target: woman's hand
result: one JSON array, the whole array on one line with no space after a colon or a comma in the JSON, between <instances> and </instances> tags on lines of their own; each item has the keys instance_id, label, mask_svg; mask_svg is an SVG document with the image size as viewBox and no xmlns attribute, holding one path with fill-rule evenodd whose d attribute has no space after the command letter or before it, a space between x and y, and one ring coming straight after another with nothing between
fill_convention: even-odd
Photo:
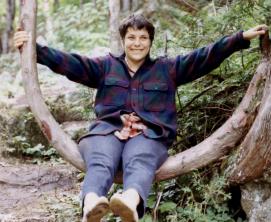
<instances>
[{"instance_id":1,"label":"woman's hand","mask_svg":"<svg viewBox=\"0 0 271 222\"><path fill-rule=\"evenodd\" d=\"M248 30L244 32L243 33L243 38L246 40L250 40L257 37L261 35L264 35L268 29L268 26L264 24L260 25L259 25Z\"/></svg>"},{"instance_id":2,"label":"woman's hand","mask_svg":"<svg viewBox=\"0 0 271 222\"><path fill-rule=\"evenodd\" d=\"M24 43L25 41L26 43L29 39L28 33L25 31L19 31L15 32L13 39L13 43L16 48L20 49Z\"/></svg>"}]
</instances>

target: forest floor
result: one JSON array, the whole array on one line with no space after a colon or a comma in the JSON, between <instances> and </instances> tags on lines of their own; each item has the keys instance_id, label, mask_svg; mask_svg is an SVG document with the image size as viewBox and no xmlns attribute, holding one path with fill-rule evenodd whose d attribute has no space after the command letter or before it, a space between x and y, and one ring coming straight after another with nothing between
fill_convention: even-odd
<instances>
[{"instance_id":1,"label":"forest floor","mask_svg":"<svg viewBox=\"0 0 271 222\"><path fill-rule=\"evenodd\" d=\"M75 222L80 220L79 194L80 190L80 184L78 181L77 176L79 172L73 167L71 165L60 163L53 165L48 163L32 164L26 164L12 158L5 159L1 157L0 162L0 222L48 222L63 221L67 222L71 221Z\"/></svg>"}]
</instances>

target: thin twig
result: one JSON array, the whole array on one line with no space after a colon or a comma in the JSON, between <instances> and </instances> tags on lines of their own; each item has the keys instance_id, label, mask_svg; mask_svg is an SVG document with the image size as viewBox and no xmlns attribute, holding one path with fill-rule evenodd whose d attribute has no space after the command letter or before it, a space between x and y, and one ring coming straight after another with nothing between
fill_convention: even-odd
<instances>
[{"instance_id":1,"label":"thin twig","mask_svg":"<svg viewBox=\"0 0 271 222\"><path fill-rule=\"evenodd\" d=\"M155 207L153 211L153 222L157 222L158 221L158 217L157 213L158 209L161 199L163 192L158 192L157 196L158 198L156 202Z\"/></svg>"},{"instance_id":2,"label":"thin twig","mask_svg":"<svg viewBox=\"0 0 271 222\"><path fill-rule=\"evenodd\" d=\"M210 109L217 109L229 112L230 112L234 111L231 109L227 109L219 107L215 107L207 106L208 107L199 108L201 109L205 109L203 110Z\"/></svg>"},{"instance_id":3,"label":"thin twig","mask_svg":"<svg viewBox=\"0 0 271 222\"><path fill-rule=\"evenodd\" d=\"M165 37L165 45L164 52L164 56L168 56L168 34L166 30L164 35Z\"/></svg>"},{"instance_id":4,"label":"thin twig","mask_svg":"<svg viewBox=\"0 0 271 222\"><path fill-rule=\"evenodd\" d=\"M245 69L244 61L244 57L243 50L241 50L241 58L242 68Z\"/></svg>"},{"instance_id":5,"label":"thin twig","mask_svg":"<svg viewBox=\"0 0 271 222\"><path fill-rule=\"evenodd\" d=\"M188 102L182 109L178 111L178 114L182 113L184 110L185 109L193 103L194 101L195 100L201 96L205 93L214 88L218 86L212 85L214 86L211 86L201 92L197 95L192 98L191 101ZM177 94L178 96L178 93Z\"/></svg>"}]
</instances>

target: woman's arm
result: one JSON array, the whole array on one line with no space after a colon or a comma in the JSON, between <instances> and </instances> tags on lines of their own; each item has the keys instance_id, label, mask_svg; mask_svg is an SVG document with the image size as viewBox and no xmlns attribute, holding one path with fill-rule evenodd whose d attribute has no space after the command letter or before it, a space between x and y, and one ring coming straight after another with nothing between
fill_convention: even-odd
<instances>
[{"instance_id":1,"label":"woman's arm","mask_svg":"<svg viewBox=\"0 0 271 222\"><path fill-rule=\"evenodd\" d=\"M97 88L102 74L103 76L103 63L104 57L90 59L90 58L73 53L68 53L45 46L42 46L38 44L36 45L37 53L37 62L48 67L53 71L59 74L65 75L71 80L88 86L93 88ZM16 48L21 48L24 43L28 41L28 36L27 32L23 31L17 31L14 36L14 44Z\"/></svg>"},{"instance_id":2,"label":"woman's arm","mask_svg":"<svg viewBox=\"0 0 271 222\"><path fill-rule=\"evenodd\" d=\"M175 79L177 87L178 86L185 83L190 82L208 73L219 66L225 59L235 52L249 47L251 39L256 38L256 37L265 33L266 25L261 25L244 32L240 31L237 33L230 36L226 36L222 38L216 42L205 47L195 50L188 54L184 56L178 56L174 59L170 59L170 69L171 73Z\"/></svg>"}]
</instances>

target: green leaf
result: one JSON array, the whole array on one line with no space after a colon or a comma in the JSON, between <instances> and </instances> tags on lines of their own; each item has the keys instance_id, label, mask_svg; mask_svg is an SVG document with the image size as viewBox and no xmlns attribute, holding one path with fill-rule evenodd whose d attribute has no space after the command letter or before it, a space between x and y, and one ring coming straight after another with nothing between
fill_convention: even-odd
<instances>
[{"instance_id":1,"label":"green leaf","mask_svg":"<svg viewBox=\"0 0 271 222\"><path fill-rule=\"evenodd\" d=\"M151 215L147 214L139 221L142 222L152 222L152 218Z\"/></svg>"},{"instance_id":2,"label":"green leaf","mask_svg":"<svg viewBox=\"0 0 271 222\"><path fill-rule=\"evenodd\" d=\"M171 211L176 210L176 205L177 207L176 203L172 202L165 202L161 204L158 208L161 212L162 213Z\"/></svg>"}]
</instances>

